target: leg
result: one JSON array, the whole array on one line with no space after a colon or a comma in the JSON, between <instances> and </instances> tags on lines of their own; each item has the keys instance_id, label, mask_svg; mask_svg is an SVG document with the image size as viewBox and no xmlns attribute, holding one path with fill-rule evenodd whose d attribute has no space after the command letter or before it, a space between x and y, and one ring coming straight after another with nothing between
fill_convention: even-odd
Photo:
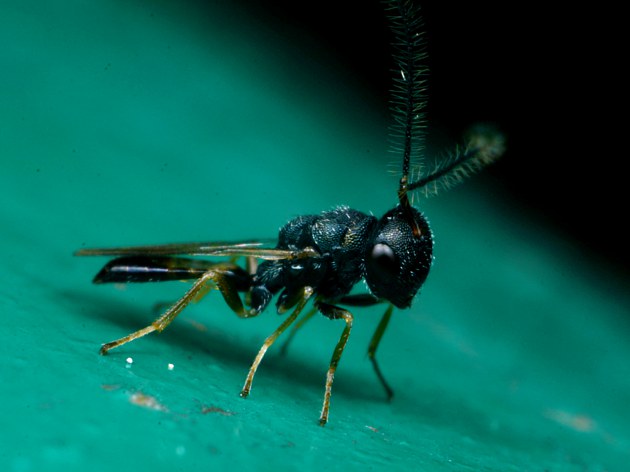
<instances>
[{"instance_id":1,"label":"leg","mask_svg":"<svg viewBox=\"0 0 630 472\"><path fill-rule=\"evenodd\" d=\"M240 392L241 397L246 398L249 394L255 373L267 350L275 341L295 320L314 292L311 287L304 287L302 299L298 303L291 314L265 341L260 349L251 366L241 393Z\"/></svg>"},{"instance_id":2,"label":"leg","mask_svg":"<svg viewBox=\"0 0 630 472\"><path fill-rule=\"evenodd\" d=\"M104 344L100 350L100 354L104 355L110 350L117 347L156 331L160 332L164 330L189 303L197 300L207 292L210 284L215 284L221 292L229 306L241 317L247 317L252 316L243 306L233 281L229 276L231 267L219 265L218 266L205 272L182 297L163 314L150 325L126 336L117 340Z\"/></svg>"},{"instance_id":3,"label":"leg","mask_svg":"<svg viewBox=\"0 0 630 472\"><path fill-rule=\"evenodd\" d=\"M287 350L290 343L296 334L298 330L304 326L315 314L318 311L316 307L314 307L303 316L292 328L288 336L285 341L282 345L280 349L280 355L286 355Z\"/></svg>"},{"instance_id":4,"label":"leg","mask_svg":"<svg viewBox=\"0 0 630 472\"><path fill-rule=\"evenodd\" d=\"M368 347L368 356L372 363L377 376L386 392L389 401L393 396L393 391L388 384L382 374L375 356L376 350L390 320L393 310L393 305L390 304L378 325Z\"/></svg>"},{"instance_id":5,"label":"leg","mask_svg":"<svg viewBox=\"0 0 630 472\"><path fill-rule=\"evenodd\" d=\"M393 397L394 392L388 384L383 375L377 362L375 355L378 345L388 325L394 306L390 304L378 325L368 347L368 356L372 364L376 374L386 393L388 401ZM384 301L367 294L359 294L355 295L349 295L341 299L340 303L352 306L371 306L379 303L383 303Z\"/></svg>"},{"instance_id":6,"label":"leg","mask_svg":"<svg viewBox=\"0 0 630 472\"><path fill-rule=\"evenodd\" d=\"M321 313L331 319L342 319L347 323L335 348L327 374L326 380L324 400L319 422L321 426L325 425L328 420L332 385L337 367L346 344L349 337L353 322L353 317L351 313L341 308L321 302L317 305Z\"/></svg>"}]
</instances>

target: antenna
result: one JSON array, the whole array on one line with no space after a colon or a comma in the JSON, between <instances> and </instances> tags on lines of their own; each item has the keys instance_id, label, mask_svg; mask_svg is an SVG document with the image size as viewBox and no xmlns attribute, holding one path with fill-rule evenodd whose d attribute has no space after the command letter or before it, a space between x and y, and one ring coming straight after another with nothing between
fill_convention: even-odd
<instances>
[{"instance_id":1,"label":"antenna","mask_svg":"<svg viewBox=\"0 0 630 472\"><path fill-rule=\"evenodd\" d=\"M437 193L438 189L448 189L460 182L465 178L498 159L505 152L505 138L496 128L490 126L475 126L467 135L464 146L456 149L451 155L442 162L435 165L429 173L418 172L419 178L412 182L410 175L412 166L420 169L422 158L420 152L423 148L426 123L423 110L426 104L426 77L428 70L422 63L426 55L419 7L412 4L411 0L387 0L386 10L394 37L392 43L395 66L390 106L394 121L391 127L392 150L403 153L402 170L398 192L398 199L402 208L410 208L409 192L423 188L426 195ZM417 227L414 223L414 232Z\"/></svg>"},{"instance_id":2,"label":"antenna","mask_svg":"<svg viewBox=\"0 0 630 472\"><path fill-rule=\"evenodd\" d=\"M408 190L410 168L412 163L420 158L419 152L422 148L424 137L424 115L423 110L426 103L425 93L427 68L421 64L426 55L423 37L421 30L422 23L418 7L413 5L410 0L390 0L385 8L390 20L390 27L394 36L392 43L395 65L390 107L394 121L391 130L392 139L395 144L391 145L394 151L403 151L402 173L398 193L399 201L403 207L409 207ZM400 142L404 143L402 149L397 148Z\"/></svg>"}]
</instances>

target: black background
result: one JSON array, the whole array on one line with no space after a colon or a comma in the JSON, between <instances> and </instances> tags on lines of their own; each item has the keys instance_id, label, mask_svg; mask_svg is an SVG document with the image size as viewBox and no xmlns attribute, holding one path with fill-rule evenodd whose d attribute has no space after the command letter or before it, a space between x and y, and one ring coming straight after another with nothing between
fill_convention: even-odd
<instances>
[{"instance_id":1,"label":"black background","mask_svg":"<svg viewBox=\"0 0 630 472\"><path fill-rule=\"evenodd\" d=\"M448 130L453 142L472 124L479 122L498 123L508 136L508 151L503 159L487 170L504 187L519 209L535 213L535 221L557 227L562 237L572 240L601 262L602 270L618 271L622 277L630 273L630 262L623 225L628 213L625 192L625 149L620 146L621 122L626 120L615 85L624 55L615 54L617 31L609 19L615 13L530 3L433 2L420 2L429 56L428 120L432 127ZM298 2L241 0L244 9L275 29L289 41L296 34L317 44L329 55L347 67L360 86L369 88L375 99L386 101L391 77L390 38L382 4L378 0Z\"/></svg>"}]
</instances>

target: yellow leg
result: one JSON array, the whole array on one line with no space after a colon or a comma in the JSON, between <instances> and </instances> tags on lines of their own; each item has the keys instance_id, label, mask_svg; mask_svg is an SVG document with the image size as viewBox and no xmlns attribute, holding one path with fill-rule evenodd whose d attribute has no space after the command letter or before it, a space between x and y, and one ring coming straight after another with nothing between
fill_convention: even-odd
<instances>
[{"instance_id":1,"label":"yellow leg","mask_svg":"<svg viewBox=\"0 0 630 472\"><path fill-rule=\"evenodd\" d=\"M324 400L320 417L319 423L322 427L327 423L329 414L332 386L336 370L349 337L352 328L353 320L353 315L348 311L332 305L321 303L318 306L322 314L332 319L343 319L346 325L335 348L327 374L326 379Z\"/></svg>"},{"instance_id":2,"label":"yellow leg","mask_svg":"<svg viewBox=\"0 0 630 472\"><path fill-rule=\"evenodd\" d=\"M209 284L216 284L230 307L241 317L255 316L244 309L237 291L230 285L229 280L220 269L211 269L204 273L181 298L162 315L150 325L117 340L101 345L100 354L104 355L110 350L125 344L155 331L161 332L168 326L187 305L193 301L197 301L199 298L207 293Z\"/></svg>"},{"instance_id":3,"label":"yellow leg","mask_svg":"<svg viewBox=\"0 0 630 472\"><path fill-rule=\"evenodd\" d=\"M249 394L255 373L267 350L284 331L293 323L312 295L314 290L310 287L304 287L302 299L300 300L291 314L264 342L253 362L251 366L242 390L240 394L245 399Z\"/></svg>"},{"instance_id":4,"label":"yellow leg","mask_svg":"<svg viewBox=\"0 0 630 472\"><path fill-rule=\"evenodd\" d=\"M289 345L297 333L317 312L318 311L316 307L314 307L306 313L303 317L299 319L291 329L287 337L281 346L280 351L280 355L286 355L287 350Z\"/></svg>"}]
</instances>

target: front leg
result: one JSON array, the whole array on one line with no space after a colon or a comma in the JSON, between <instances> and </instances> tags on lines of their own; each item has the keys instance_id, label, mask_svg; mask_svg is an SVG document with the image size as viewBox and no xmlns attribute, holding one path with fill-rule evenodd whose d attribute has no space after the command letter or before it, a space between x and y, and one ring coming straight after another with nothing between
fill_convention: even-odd
<instances>
[{"instance_id":1,"label":"front leg","mask_svg":"<svg viewBox=\"0 0 630 472\"><path fill-rule=\"evenodd\" d=\"M319 423L322 427L327 423L329 414L330 402L333 381L336 370L342 354L348 340L351 330L353 322L353 315L348 311L339 307L323 302L318 302L317 307L323 315L331 319L343 319L346 325L334 350L326 378L324 401L320 417Z\"/></svg>"},{"instance_id":2,"label":"front leg","mask_svg":"<svg viewBox=\"0 0 630 472\"><path fill-rule=\"evenodd\" d=\"M376 351L383 335L387 327L393 311L394 306L389 304L371 339L368 349L368 357L379 380L385 391L389 402L395 394L383 375L376 358ZM379 299L369 294L358 294L345 296L339 302L345 304L352 306L372 306L386 301Z\"/></svg>"},{"instance_id":3,"label":"front leg","mask_svg":"<svg viewBox=\"0 0 630 472\"><path fill-rule=\"evenodd\" d=\"M392 400L394 393L382 373L376 358L376 351L382 337L387 327L393 311L394 306L390 304L386 310L373 335L368 348L368 357L372 363L374 370L386 393L388 402Z\"/></svg>"}]
</instances>

